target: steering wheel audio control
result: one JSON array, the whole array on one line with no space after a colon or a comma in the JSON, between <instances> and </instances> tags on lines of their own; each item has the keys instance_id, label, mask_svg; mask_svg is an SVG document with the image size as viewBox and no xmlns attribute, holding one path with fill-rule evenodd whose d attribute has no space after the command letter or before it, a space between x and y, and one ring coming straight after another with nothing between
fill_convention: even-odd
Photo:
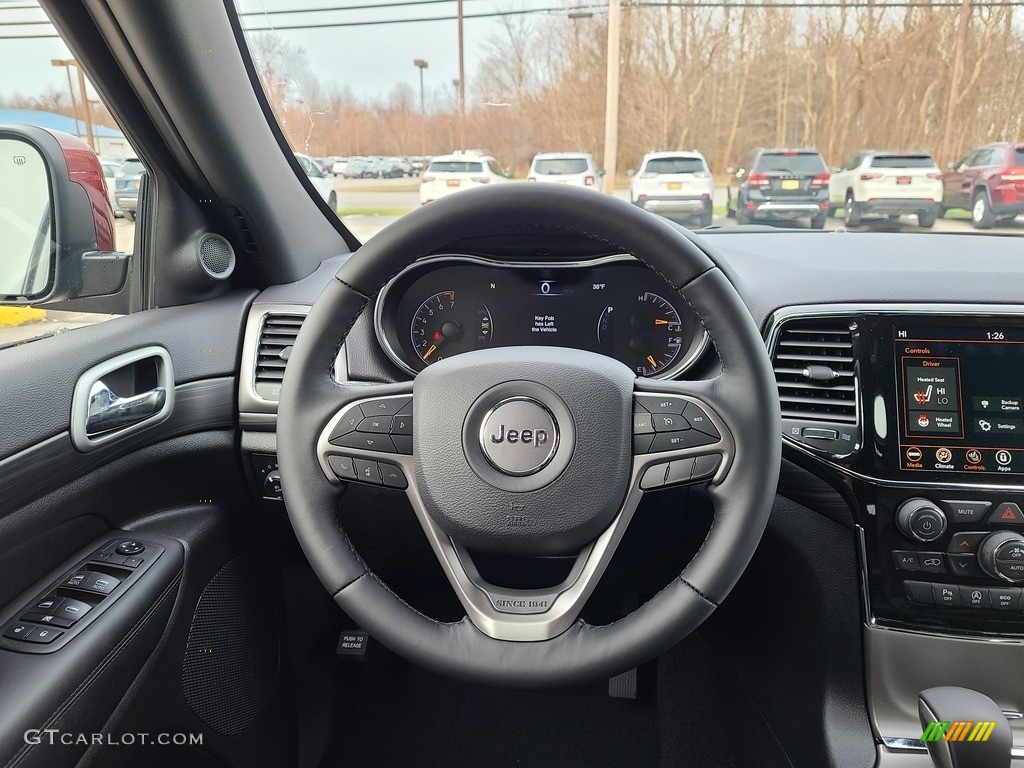
<instances>
[{"instance_id":1,"label":"steering wheel audio control","mask_svg":"<svg viewBox=\"0 0 1024 768\"><path fill-rule=\"evenodd\" d=\"M990 576L1009 582L1016 583L1024 582L1024 535L1010 531L999 531L991 534L981 542L978 551L978 559L980 567Z\"/></svg>"},{"instance_id":2,"label":"steering wheel audio control","mask_svg":"<svg viewBox=\"0 0 1024 768\"><path fill-rule=\"evenodd\" d=\"M901 504L897 511L896 521L899 529L905 536L921 542L932 542L941 537L946 531L947 523L944 513L931 501L921 498L912 498Z\"/></svg>"}]
</instances>

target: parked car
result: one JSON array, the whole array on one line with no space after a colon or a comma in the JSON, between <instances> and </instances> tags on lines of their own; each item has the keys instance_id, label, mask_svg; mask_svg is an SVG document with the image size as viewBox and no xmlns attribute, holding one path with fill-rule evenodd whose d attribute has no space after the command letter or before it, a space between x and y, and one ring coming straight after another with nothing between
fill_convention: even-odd
<instances>
[{"instance_id":1,"label":"parked car","mask_svg":"<svg viewBox=\"0 0 1024 768\"><path fill-rule=\"evenodd\" d=\"M783 220L787 221L809 217L812 228L823 229L829 212L829 172L821 154L815 149L757 149L750 154L744 166L730 173L727 202L728 215L736 217L738 225L764 220L773 221Z\"/></svg>"},{"instance_id":2,"label":"parked car","mask_svg":"<svg viewBox=\"0 0 1024 768\"><path fill-rule=\"evenodd\" d=\"M337 158L332 162L331 171L330 171L333 176L343 175L349 161L345 158Z\"/></svg>"},{"instance_id":3,"label":"parked car","mask_svg":"<svg viewBox=\"0 0 1024 768\"><path fill-rule=\"evenodd\" d=\"M527 180L531 182L550 182L577 186L599 190L597 183L598 178L603 175L603 171L598 170L591 154L579 152L567 152L563 153L543 153L535 155L530 167Z\"/></svg>"},{"instance_id":4,"label":"parked car","mask_svg":"<svg viewBox=\"0 0 1024 768\"><path fill-rule=\"evenodd\" d=\"M138 199L142 176L145 171L145 167L138 158L131 157L125 160L115 172L114 178L115 182L115 200L117 207L121 209L125 218L131 222L135 221L138 205Z\"/></svg>"},{"instance_id":5,"label":"parked car","mask_svg":"<svg viewBox=\"0 0 1024 768\"><path fill-rule=\"evenodd\" d=\"M460 153L450 155L439 156L432 159L422 177L419 193L420 205L425 204L460 190L495 183L507 182L494 157L486 155L472 155Z\"/></svg>"},{"instance_id":6,"label":"parked car","mask_svg":"<svg viewBox=\"0 0 1024 768\"><path fill-rule=\"evenodd\" d=\"M101 160L104 178L107 188L108 199L115 217L123 217L124 213L117 202L115 186L115 178L117 170L122 166L120 162Z\"/></svg>"},{"instance_id":7,"label":"parked car","mask_svg":"<svg viewBox=\"0 0 1024 768\"><path fill-rule=\"evenodd\" d=\"M916 215L920 227L931 228L942 212L942 184L940 171L932 157L927 153L918 151L902 152L864 150L853 155L831 174L829 185L830 211L833 215L837 208L843 208L845 224L856 227L864 218L871 216L886 216L893 219L903 215Z\"/></svg>"},{"instance_id":8,"label":"parked car","mask_svg":"<svg viewBox=\"0 0 1024 768\"><path fill-rule=\"evenodd\" d=\"M366 158L353 158L348 161L342 174L344 178L348 179L367 178L372 178L376 177L376 170L372 162Z\"/></svg>"},{"instance_id":9,"label":"parked car","mask_svg":"<svg viewBox=\"0 0 1024 768\"><path fill-rule=\"evenodd\" d=\"M946 209L958 208L970 210L972 222L977 229L989 229L995 225L1011 221L1018 215L1024 212L1024 142L997 142L969 151L959 162L949 164L941 177L943 188L943 204Z\"/></svg>"},{"instance_id":10,"label":"parked car","mask_svg":"<svg viewBox=\"0 0 1024 768\"><path fill-rule=\"evenodd\" d=\"M310 156L295 152L295 156L306 175L331 210L337 212L337 193L332 182L318 164Z\"/></svg>"},{"instance_id":11,"label":"parked car","mask_svg":"<svg viewBox=\"0 0 1024 768\"><path fill-rule=\"evenodd\" d=\"M712 223L713 209L714 180L703 155L695 150L654 152L645 155L638 170L632 177L630 185L630 200L635 205L668 218L694 219L699 227L707 227Z\"/></svg>"}]
</instances>

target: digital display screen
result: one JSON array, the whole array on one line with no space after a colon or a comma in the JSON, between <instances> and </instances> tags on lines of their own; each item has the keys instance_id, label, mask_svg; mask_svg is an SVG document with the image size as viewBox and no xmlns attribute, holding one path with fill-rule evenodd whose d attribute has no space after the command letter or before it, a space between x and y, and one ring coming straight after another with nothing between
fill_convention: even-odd
<instances>
[{"instance_id":1,"label":"digital display screen","mask_svg":"<svg viewBox=\"0 0 1024 768\"><path fill-rule=\"evenodd\" d=\"M999 326L947 327L903 327L898 324L894 327L897 385L899 397L899 449L901 469L913 471L1008 474L1024 474L1024 328Z\"/></svg>"}]
</instances>

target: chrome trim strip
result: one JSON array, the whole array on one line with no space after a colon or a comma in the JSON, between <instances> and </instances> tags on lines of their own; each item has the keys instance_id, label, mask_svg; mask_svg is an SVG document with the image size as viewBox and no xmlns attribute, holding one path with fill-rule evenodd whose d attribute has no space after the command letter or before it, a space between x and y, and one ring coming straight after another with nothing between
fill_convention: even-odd
<instances>
[{"instance_id":1,"label":"chrome trim strip","mask_svg":"<svg viewBox=\"0 0 1024 768\"><path fill-rule=\"evenodd\" d=\"M255 371L259 340L265 319L269 315L286 315L306 317L312 306L299 304L254 303L250 308L244 331L240 367L238 401L240 425L253 427L258 429L273 428L276 424L276 418L278 403L259 396L255 390ZM347 359L344 345L342 345L335 360L332 374L336 381L348 381Z\"/></svg>"},{"instance_id":2,"label":"chrome trim strip","mask_svg":"<svg viewBox=\"0 0 1024 768\"><path fill-rule=\"evenodd\" d=\"M927 753L927 748L924 742L917 738L903 737L882 737L882 744L888 749L894 752L911 753ZM1011 748L1011 758L1016 759L1024 759L1024 747L1019 747L1015 746Z\"/></svg>"},{"instance_id":3,"label":"chrome trim strip","mask_svg":"<svg viewBox=\"0 0 1024 768\"><path fill-rule=\"evenodd\" d=\"M610 255L587 260L556 262L526 262L508 261L456 254L432 256L418 260L406 267L389 280L379 293L375 302L374 329L377 339L388 358L403 371L413 376L419 373L408 365L404 359L392 345L383 330L382 324L384 308L394 285L409 272L440 262L462 262L491 267L520 269L525 268L582 268L620 262L633 262L646 266L642 261L629 254ZM673 379L690 368L704 353L710 341L710 336L699 320L695 317L703 332L700 342L695 345L689 355L657 376L645 377L654 380ZM683 311L692 311L687 304Z\"/></svg>"},{"instance_id":4,"label":"chrome trim strip","mask_svg":"<svg viewBox=\"0 0 1024 768\"><path fill-rule=\"evenodd\" d=\"M776 210L781 211L796 211L819 212L823 209L820 203L787 203L781 201L770 201L758 204L755 212Z\"/></svg>"},{"instance_id":5,"label":"chrome trim strip","mask_svg":"<svg viewBox=\"0 0 1024 768\"><path fill-rule=\"evenodd\" d=\"M372 451L333 445L329 440L331 433L349 411L368 399L408 398L412 391L412 382L408 393L374 396L371 392L347 403L328 422L317 439L316 450L321 469L332 484L340 485L344 482L335 476L328 462L328 456L343 455L397 464L406 476L408 484L406 495L442 568L473 624L491 638L515 642L529 642L551 639L568 629L575 621L611 559L644 493L639 483L648 467L684 457L721 453L722 461L711 482L719 482L730 469L736 448L730 431L710 404L694 396L680 393L641 392L646 395L660 395L688 400L703 408L723 437L716 443L692 448L634 456L627 495L617 516L599 537L581 552L572 572L579 572L577 577L552 590L561 590L544 613L522 614L506 613L495 610L487 593L490 585L473 579L461 559L468 554L444 533L429 514L415 482L417 464L414 456ZM522 589L521 594L529 598L529 592ZM495 592L511 593L494 587Z\"/></svg>"}]
</instances>

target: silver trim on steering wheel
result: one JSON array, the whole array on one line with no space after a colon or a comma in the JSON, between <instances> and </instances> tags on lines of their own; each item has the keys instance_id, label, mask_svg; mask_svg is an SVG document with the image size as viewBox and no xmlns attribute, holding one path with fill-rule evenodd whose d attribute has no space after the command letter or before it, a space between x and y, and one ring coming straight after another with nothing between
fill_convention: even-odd
<instances>
[{"instance_id":1,"label":"silver trim on steering wheel","mask_svg":"<svg viewBox=\"0 0 1024 768\"><path fill-rule=\"evenodd\" d=\"M568 577L560 584L549 589L531 590L504 589L486 582L479 573L467 550L456 543L438 526L428 512L415 482L416 466L415 456L334 445L328 440L340 422L363 401L397 398L407 399L411 393L398 394L392 388L385 394L372 394L346 403L328 422L318 437L316 451L320 467L330 482L339 486L342 482L331 469L329 457L341 455L387 462L400 467L408 480L406 495L444 572L473 624L483 633L494 639L517 642L546 641L566 631L576 620L610 561L644 494L641 482L650 467L689 457L717 454L723 457L713 475L700 481L720 482L729 471L735 454L735 442L728 428L710 404L692 395L672 392L636 392L645 395L659 395L689 401L703 408L722 437L712 444L670 451L633 455L628 491L621 509L612 522L596 539L579 553Z\"/></svg>"}]
</instances>

